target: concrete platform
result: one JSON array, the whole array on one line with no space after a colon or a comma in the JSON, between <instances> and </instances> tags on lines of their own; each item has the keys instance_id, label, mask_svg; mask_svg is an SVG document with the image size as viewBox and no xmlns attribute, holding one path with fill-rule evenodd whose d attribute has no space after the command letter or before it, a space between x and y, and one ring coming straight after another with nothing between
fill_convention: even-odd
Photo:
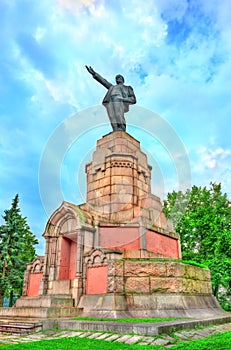
<instances>
[{"instance_id":1,"label":"concrete platform","mask_svg":"<svg viewBox=\"0 0 231 350\"><path fill-rule=\"evenodd\" d=\"M53 328L66 329L73 330L90 331L111 332L129 334L133 333L143 335L149 335L168 334L172 332L172 330L176 331L178 330L191 329L200 326L205 326L222 324L231 322L231 314L227 313L212 317L208 317L191 319L180 320L160 322L154 323L139 323L121 322L99 321L63 320L47 320L43 321L43 330L47 330Z\"/></svg>"}]
</instances>

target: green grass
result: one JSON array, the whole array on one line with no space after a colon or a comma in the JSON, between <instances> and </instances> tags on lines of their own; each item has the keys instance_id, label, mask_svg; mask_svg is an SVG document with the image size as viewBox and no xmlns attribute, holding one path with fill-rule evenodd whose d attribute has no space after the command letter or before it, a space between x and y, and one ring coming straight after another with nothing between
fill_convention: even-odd
<instances>
[{"instance_id":1,"label":"green grass","mask_svg":"<svg viewBox=\"0 0 231 350\"><path fill-rule=\"evenodd\" d=\"M108 318L102 318L84 317L75 317L77 318L73 318L73 320L94 321L100 321L119 322L128 322L147 323L162 322L169 321L178 320L187 319L185 318L175 318L171 317L167 318L120 318L116 319Z\"/></svg>"},{"instance_id":2,"label":"green grass","mask_svg":"<svg viewBox=\"0 0 231 350\"><path fill-rule=\"evenodd\" d=\"M55 350L67 350L69 349L74 350L90 350L88 349L95 350L136 350L165 350L165 348L160 346L127 345L127 344L112 342L112 343L101 340L97 340L82 338L73 337L71 338L66 338L50 340L45 340L36 342L24 343L13 345L3 345L0 349L7 350ZM227 332L216 335L213 335L207 338L181 343L170 348L173 350L229 350L231 349L231 332Z\"/></svg>"},{"instance_id":3,"label":"green grass","mask_svg":"<svg viewBox=\"0 0 231 350\"><path fill-rule=\"evenodd\" d=\"M7 345L0 348L6 350L55 350L80 350L78 349L85 350L130 350L134 349L139 350L145 349L148 350L161 350L165 348L158 346L152 347L154 346L148 346L130 345L122 343L111 342L107 342L103 340L96 340L92 339L71 337L72 338L66 338L51 340L47 340L36 342L12 345Z\"/></svg>"},{"instance_id":4,"label":"green grass","mask_svg":"<svg viewBox=\"0 0 231 350\"><path fill-rule=\"evenodd\" d=\"M224 332L226 333L222 333L215 335L209 336L209 337L192 341L187 343L183 342L179 344L172 347L170 348L173 350L218 350L216 349L223 350L230 350L231 348L231 332Z\"/></svg>"}]
</instances>

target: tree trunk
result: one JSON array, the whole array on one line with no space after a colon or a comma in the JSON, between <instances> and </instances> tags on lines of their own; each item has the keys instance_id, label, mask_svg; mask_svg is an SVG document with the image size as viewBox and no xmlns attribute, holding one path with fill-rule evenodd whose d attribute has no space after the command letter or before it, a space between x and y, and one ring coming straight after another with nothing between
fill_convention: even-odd
<instances>
[{"instance_id":1,"label":"tree trunk","mask_svg":"<svg viewBox=\"0 0 231 350\"><path fill-rule=\"evenodd\" d=\"M219 286L220 285L216 284L213 289L213 294L217 299L218 296Z\"/></svg>"},{"instance_id":2,"label":"tree trunk","mask_svg":"<svg viewBox=\"0 0 231 350\"><path fill-rule=\"evenodd\" d=\"M6 261L4 261L2 271L1 278L3 284L5 278L7 265ZM0 288L0 307L4 306L3 305L3 302L5 293L5 289L4 291L1 285Z\"/></svg>"},{"instance_id":3,"label":"tree trunk","mask_svg":"<svg viewBox=\"0 0 231 350\"><path fill-rule=\"evenodd\" d=\"M2 291L0 288L0 307L4 306L3 305L3 298Z\"/></svg>"},{"instance_id":4,"label":"tree trunk","mask_svg":"<svg viewBox=\"0 0 231 350\"><path fill-rule=\"evenodd\" d=\"M9 307L12 307L13 305L13 290L10 291L9 300Z\"/></svg>"}]
</instances>

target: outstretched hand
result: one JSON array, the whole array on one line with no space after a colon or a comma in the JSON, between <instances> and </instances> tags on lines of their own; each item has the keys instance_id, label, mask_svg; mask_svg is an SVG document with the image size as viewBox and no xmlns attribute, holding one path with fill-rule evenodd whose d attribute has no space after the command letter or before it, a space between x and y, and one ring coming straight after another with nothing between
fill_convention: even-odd
<instances>
[{"instance_id":1,"label":"outstretched hand","mask_svg":"<svg viewBox=\"0 0 231 350\"><path fill-rule=\"evenodd\" d=\"M88 67L87 65L85 66L89 73L93 75L95 74L95 72L91 66Z\"/></svg>"}]
</instances>

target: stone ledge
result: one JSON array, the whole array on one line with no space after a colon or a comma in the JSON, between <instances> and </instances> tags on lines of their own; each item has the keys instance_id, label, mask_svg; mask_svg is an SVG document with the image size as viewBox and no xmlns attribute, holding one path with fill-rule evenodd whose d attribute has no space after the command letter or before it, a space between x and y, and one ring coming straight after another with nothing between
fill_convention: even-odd
<instances>
[{"instance_id":1,"label":"stone ledge","mask_svg":"<svg viewBox=\"0 0 231 350\"><path fill-rule=\"evenodd\" d=\"M0 308L0 317L7 318L31 318L31 317L40 319L49 318L63 317L64 318L76 317L80 315L83 309L79 309L74 307L34 307L30 306L32 307L8 307Z\"/></svg>"},{"instance_id":2,"label":"stone ledge","mask_svg":"<svg viewBox=\"0 0 231 350\"><path fill-rule=\"evenodd\" d=\"M217 324L221 324L231 322L231 315L222 314L217 316L205 318L199 318L183 320L168 321L164 322L150 323L110 322L104 321L92 321L58 320L47 323L47 321L43 321L43 329L50 329L46 327L55 328L53 327L57 326L61 329L83 330L88 331L96 330L98 331L124 333L133 333L143 335L152 335L165 334L169 333L173 330L179 330L190 329L199 326L205 326Z\"/></svg>"}]
</instances>

